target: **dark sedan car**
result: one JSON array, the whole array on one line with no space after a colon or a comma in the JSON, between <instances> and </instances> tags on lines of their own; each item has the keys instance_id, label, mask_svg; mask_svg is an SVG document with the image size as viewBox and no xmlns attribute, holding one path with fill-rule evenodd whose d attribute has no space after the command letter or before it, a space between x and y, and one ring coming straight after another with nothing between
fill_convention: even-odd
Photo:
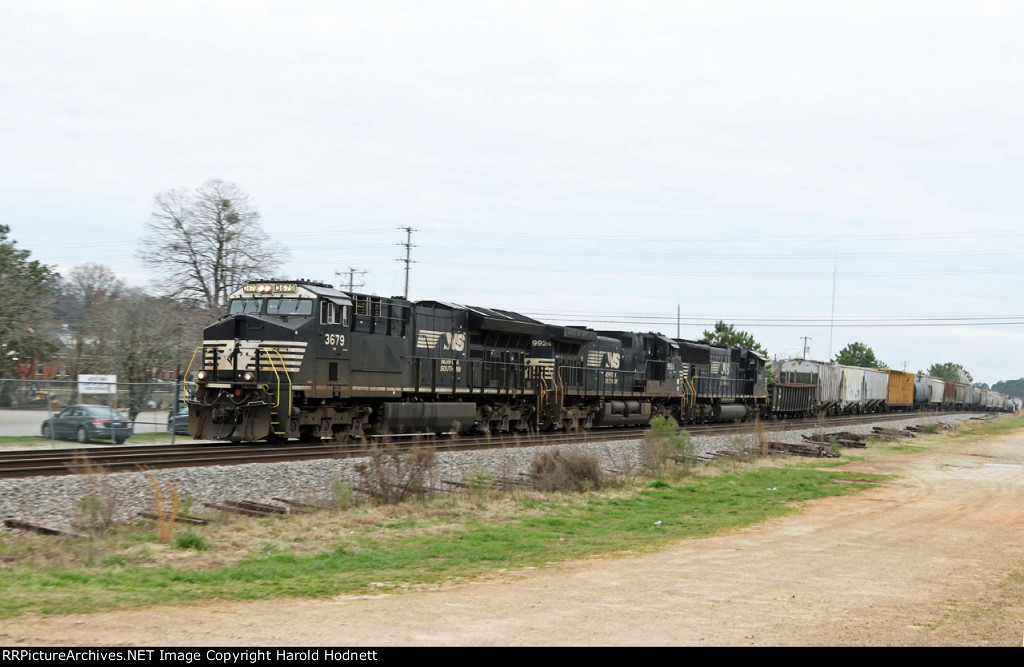
<instances>
[{"instance_id":1,"label":"dark sedan car","mask_svg":"<svg viewBox=\"0 0 1024 667\"><path fill-rule=\"evenodd\" d=\"M42 424L42 436L47 437L66 438L73 438L84 444L92 439L112 440L119 444L124 442L133 432L132 422L123 415L108 406L77 404L68 407Z\"/></svg>"},{"instance_id":2,"label":"dark sedan car","mask_svg":"<svg viewBox=\"0 0 1024 667\"><path fill-rule=\"evenodd\" d=\"M173 432L178 435L188 435L189 410L187 405L183 402L179 402L175 411L170 411L168 419L168 432Z\"/></svg>"}]
</instances>

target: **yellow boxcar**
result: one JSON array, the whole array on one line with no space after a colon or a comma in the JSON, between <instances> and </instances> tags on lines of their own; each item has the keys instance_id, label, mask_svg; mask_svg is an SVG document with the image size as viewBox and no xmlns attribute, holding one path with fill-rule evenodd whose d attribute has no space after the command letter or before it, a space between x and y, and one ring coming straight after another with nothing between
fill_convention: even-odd
<instances>
[{"instance_id":1,"label":"yellow boxcar","mask_svg":"<svg viewBox=\"0 0 1024 667\"><path fill-rule=\"evenodd\" d=\"M887 404L889 409L908 410L913 407L914 395L914 385L915 375L911 373L887 369L889 374L888 391L888 399Z\"/></svg>"}]
</instances>

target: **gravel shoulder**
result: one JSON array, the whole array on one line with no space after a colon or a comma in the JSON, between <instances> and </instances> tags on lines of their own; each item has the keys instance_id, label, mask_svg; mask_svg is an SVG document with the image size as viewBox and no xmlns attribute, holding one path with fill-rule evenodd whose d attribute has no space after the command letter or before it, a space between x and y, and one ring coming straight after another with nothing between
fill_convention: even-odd
<instances>
[{"instance_id":1,"label":"gravel shoulder","mask_svg":"<svg viewBox=\"0 0 1024 667\"><path fill-rule=\"evenodd\" d=\"M683 646L946 645L989 643L1018 646L1024 633L1024 600L1018 595L1000 608L990 636L963 635L951 612L990 604L1001 595L1008 574L1024 571L1024 432L972 442L942 442L919 454L872 453L871 459L841 468L899 476L893 481L853 496L813 501L799 514L726 535L680 543L656 553L573 562L542 569L502 573L488 580L430 591L368 597L345 596L328 600L219 603L50 618L29 617L3 621L0 642L7 646L195 646L580 645Z\"/></svg>"}]
</instances>

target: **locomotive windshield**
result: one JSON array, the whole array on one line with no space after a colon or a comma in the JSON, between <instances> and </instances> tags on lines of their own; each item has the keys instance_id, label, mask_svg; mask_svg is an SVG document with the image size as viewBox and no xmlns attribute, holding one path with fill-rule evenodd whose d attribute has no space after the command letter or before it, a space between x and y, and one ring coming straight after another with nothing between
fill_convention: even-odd
<instances>
[{"instance_id":1,"label":"locomotive windshield","mask_svg":"<svg viewBox=\"0 0 1024 667\"><path fill-rule=\"evenodd\" d=\"M313 301L309 299L279 298L271 298L267 299L234 299L230 301L229 315L258 315L262 313L274 316L308 316L313 314Z\"/></svg>"},{"instance_id":2,"label":"locomotive windshield","mask_svg":"<svg viewBox=\"0 0 1024 667\"><path fill-rule=\"evenodd\" d=\"M303 316L308 316L313 314L313 301L309 299L267 298L266 311L267 315L286 316L296 315Z\"/></svg>"},{"instance_id":3,"label":"locomotive windshield","mask_svg":"<svg viewBox=\"0 0 1024 667\"><path fill-rule=\"evenodd\" d=\"M244 314L248 315L258 315L262 309L263 299L234 299L230 301L229 314L232 315Z\"/></svg>"}]
</instances>

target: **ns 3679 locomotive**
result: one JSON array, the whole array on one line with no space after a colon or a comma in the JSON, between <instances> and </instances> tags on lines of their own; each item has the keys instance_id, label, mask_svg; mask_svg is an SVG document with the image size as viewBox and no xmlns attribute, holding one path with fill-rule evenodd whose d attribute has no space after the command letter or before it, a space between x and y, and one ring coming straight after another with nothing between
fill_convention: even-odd
<instances>
[{"instance_id":1,"label":"ns 3679 locomotive","mask_svg":"<svg viewBox=\"0 0 1024 667\"><path fill-rule=\"evenodd\" d=\"M190 434L197 438L242 441L362 437L370 434L424 432L496 432L587 428L611 425L644 424L663 414L682 422L743 419L763 411L766 399L765 360L752 351L730 347L717 347L655 334L550 325L513 312L434 301L412 301L340 291L320 282L267 280L249 282L231 295L228 313L204 331L204 343L194 356L187 375L196 382L188 398Z\"/></svg>"}]
</instances>

